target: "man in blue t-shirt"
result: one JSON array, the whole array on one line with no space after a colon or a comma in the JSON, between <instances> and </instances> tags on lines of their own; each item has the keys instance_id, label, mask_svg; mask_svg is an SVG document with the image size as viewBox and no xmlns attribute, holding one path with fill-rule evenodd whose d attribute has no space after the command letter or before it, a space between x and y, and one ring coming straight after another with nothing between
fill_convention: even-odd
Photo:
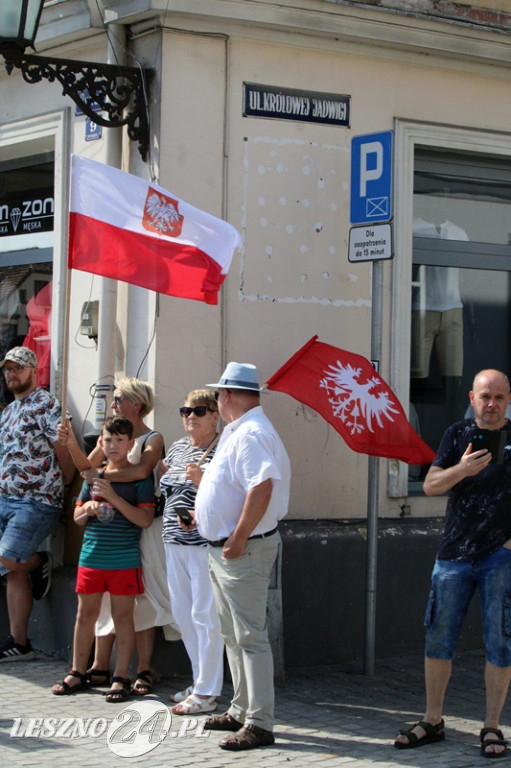
<instances>
[{"instance_id":1,"label":"man in blue t-shirt","mask_svg":"<svg viewBox=\"0 0 511 768\"><path fill-rule=\"evenodd\" d=\"M462 623L476 588L480 590L486 654L485 680L486 684L486 712L484 726L480 733L481 753L484 757L495 758L505 755L506 743L498 724L511 679L511 607L509 599L511 591L511 425L505 414L511 398L509 380L503 373L489 368L476 374L469 397L475 417L453 424L444 434L436 457L424 481L424 490L427 495L448 494L445 526L432 576L432 584L425 620L426 631L425 672L427 710L423 720L399 734L394 744L399 749L413 748L444 739L443 703ZM485 448L478 450L477 443L488 438L503 446L503 456L494 455Z\"/></svg>"}]
</instances>

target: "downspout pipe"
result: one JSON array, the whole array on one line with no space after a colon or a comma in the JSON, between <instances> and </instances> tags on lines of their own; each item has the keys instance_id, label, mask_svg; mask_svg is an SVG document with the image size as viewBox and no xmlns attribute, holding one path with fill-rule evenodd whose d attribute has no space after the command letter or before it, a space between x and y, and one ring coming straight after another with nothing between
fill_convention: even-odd
<instances>
[{"instance_id":1,"label":"downspout pipe","mask_svg":"<svg viewBox=\"0 0 511 768\"><path fill-rule=\"evenodd\" d=\"M99 297L98 328L98 366L97 387L103 387L114 384L115 379L117 307L117 281L112 278L97 278L101 281ZM108 52L107 63L112 64L125 64L125 57L126 31L124 26L119 24L113 24L108 26ZM106 148L106 163L111 166L120 169L122 165L123 135L123 128L107 128L105 142ZM106 415L110 412L109 408L111 398L107 398Z\"/></svg>"}]
</instances>

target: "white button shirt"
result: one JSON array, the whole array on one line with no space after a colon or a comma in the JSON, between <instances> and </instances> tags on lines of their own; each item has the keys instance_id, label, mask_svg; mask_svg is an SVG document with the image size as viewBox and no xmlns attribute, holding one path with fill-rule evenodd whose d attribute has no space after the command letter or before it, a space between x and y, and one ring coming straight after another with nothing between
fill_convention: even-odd
<instances>
[{"instance_id":1,"label":"white button shirt","mask_svg":"<svg viewBox=\"0 0 511 768\"><path fill-rule=\"evenodd\" d=\"M264 413L261 405L251 409L241 417L225 426L214 457L205 470L197 493L195 510L197 526L201 535L211 541L227 538L232 534L240 518L248 491L268 479L272 480L273 490L267 510L251 535L265 533L275 528L279 520L285 516L288 510L291 472L289 458L282 442L273 426Z\"/></svg>"}]
</instances>

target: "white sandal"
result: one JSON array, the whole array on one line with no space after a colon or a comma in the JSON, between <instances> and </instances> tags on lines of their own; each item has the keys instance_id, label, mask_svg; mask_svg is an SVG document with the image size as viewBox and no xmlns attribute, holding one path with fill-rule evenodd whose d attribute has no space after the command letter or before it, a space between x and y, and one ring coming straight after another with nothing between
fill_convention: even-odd
<instances>
[{"instance_id":1,"label":"white sandal","mask_svg":"<svg viewBox=\"0 0 511 768\"><path fill-rule=\"evenodd\" d=\"M217 697L213 696L202 698L193 693L192 693L181 703L171 708L171 713L178 715L193 715L207 713L216 710L217 706Z\"/></svg>"},{"instance_id":2,"label":"white sandal","mask_svg":"<svg viewBox=\"0 0 511 768\"><path fill-rule=\"evenodd\" d=\"M180 703L185 701L193 692L193 686L191 685L185 689L174 694L169 695L168 700L176 703Z\"/></svg>"}]
</instances>

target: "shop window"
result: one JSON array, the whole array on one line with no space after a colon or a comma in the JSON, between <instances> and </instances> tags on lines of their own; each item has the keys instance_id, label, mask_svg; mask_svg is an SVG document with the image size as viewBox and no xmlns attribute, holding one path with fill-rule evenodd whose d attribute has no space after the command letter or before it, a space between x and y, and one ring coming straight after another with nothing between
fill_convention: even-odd
<instances>
[{"instance_id":1,"label":"shop window","mask_svg":"<svg viewBox=\"0 0 511 768\"><path fill-rule=\"evenodd\" d=\"M25 345L34 350L39 360L38 380L40 385L48 388L50 384L52 286L53 266L53 219L54 213L53 178L53 156L51 152L43 155L0 162L0 353L2 357L12 346ZM4 406L12 397L5 388L2 376L1 382L0 407Z\"/></svg>"},{"instance_id":2,"label":"shop window","mask_svg":"<svg viewBox=\"0 0 511 768\"><path fill-rule=\"evenodd\" d=\"M435 451L446 426L470 414L468 395L475 374L483 368L496 368L510 374L511 292L511 160L505 157L453 151L447 152L417 145L414 149L410 358L410 419L425 440ZM411 467L409 471L409 493L420 492L426 468Z\"/></svg>"}]
</instances>

